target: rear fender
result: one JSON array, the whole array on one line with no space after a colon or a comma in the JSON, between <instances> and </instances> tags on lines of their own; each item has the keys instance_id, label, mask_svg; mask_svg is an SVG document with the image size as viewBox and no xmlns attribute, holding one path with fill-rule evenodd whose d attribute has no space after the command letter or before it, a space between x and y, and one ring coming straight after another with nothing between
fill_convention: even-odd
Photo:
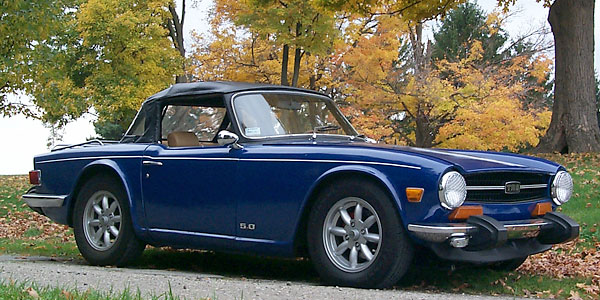
<instances>
[{"instance_id":1,"label":"rear fender","mask_svg":"<svg viewBox=\"0 0 600 300\"><path fill-rule=\"evenodd\" d=\"M77 177L76 183L69 197L69 221L72 226L72 215L74 206L78 193L85 182L94 175L100 173L109 173L117 178L122 184L125 189L128 199L133 227L135 232L139 238L146 234L143 229L143 208L140 200L134 192L136 190L128 179L125 173L119 165L114 160L108 159L100 159L92 162L85 166Z\"/></svg>"}]
</instances>

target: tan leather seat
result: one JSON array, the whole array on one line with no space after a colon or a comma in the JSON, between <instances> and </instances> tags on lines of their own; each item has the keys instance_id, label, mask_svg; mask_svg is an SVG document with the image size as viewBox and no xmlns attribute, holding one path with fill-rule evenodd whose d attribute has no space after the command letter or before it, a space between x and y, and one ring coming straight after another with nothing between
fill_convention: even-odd
<instances>
[{"instance_id":1,"label":"tan leather seat","mask_svg":"<svg viewBox=\"0 0 600 300\"><path fill-rule=\"evenodd\" d=\"M170 132L167 137L168 147L189 147L200 146L198 138L193 132Z\"/></svg>"}]
</instances>

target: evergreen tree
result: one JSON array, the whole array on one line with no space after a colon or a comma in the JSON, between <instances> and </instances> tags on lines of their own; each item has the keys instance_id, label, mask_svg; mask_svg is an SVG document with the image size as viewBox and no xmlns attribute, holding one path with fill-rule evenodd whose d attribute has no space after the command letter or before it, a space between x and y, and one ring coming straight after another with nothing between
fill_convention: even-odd
<instances>
[{"instance_id":1,"label":"evergreen tree","mask_svg":"<svg viewBox=\"0 0 600 300\"><path fill-rule=\"evenodd\" d=\"M450 61L458 61L469 56L474 41L481 41L484 52L483 57L483 61L490 62L501 58L502 54L499 50L505 43L508 39L507 35L502 28L491 27L486 25L487 16L483 10L475 3L467 2L450 11L446 17L442 20L441 27L433 33L435 42L433 47L432 56L433 60L438 60L446 58Z\"/></svg>"}]
</instances>

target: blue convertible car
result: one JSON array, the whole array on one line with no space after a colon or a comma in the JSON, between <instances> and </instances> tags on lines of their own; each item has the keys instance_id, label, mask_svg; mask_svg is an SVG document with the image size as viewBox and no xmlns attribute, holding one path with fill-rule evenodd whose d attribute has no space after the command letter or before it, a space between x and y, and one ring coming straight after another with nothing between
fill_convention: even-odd
<instances>
[{"instance_id":1,"label":"blue convertible car","mask_svg":"<svg viewBox=\"0 0 600 300\"><path fill-rule=\"evenodd\" d=\"M404 275L411 262L415 249L429 248L442 259L515 268L529 255L550 249L552 245L578 237L579 224L554 210L572 197L572 178L562 166L542 159L504 153L410 148L378 144L359 134L343 116L330 98L313 91L279 86L224 82L201 82L175 85L146 99L124 138L118 142L93 141L61 148L35 157L30 179L35 186L22 198L31 208L59 223L73 226L78 249L89 263L97 265L126 265L138 257L146 245L242 252L273 256L308 255L323 280L330 284L363 287L390 287Z\"/></svg>"}]
</instances>

